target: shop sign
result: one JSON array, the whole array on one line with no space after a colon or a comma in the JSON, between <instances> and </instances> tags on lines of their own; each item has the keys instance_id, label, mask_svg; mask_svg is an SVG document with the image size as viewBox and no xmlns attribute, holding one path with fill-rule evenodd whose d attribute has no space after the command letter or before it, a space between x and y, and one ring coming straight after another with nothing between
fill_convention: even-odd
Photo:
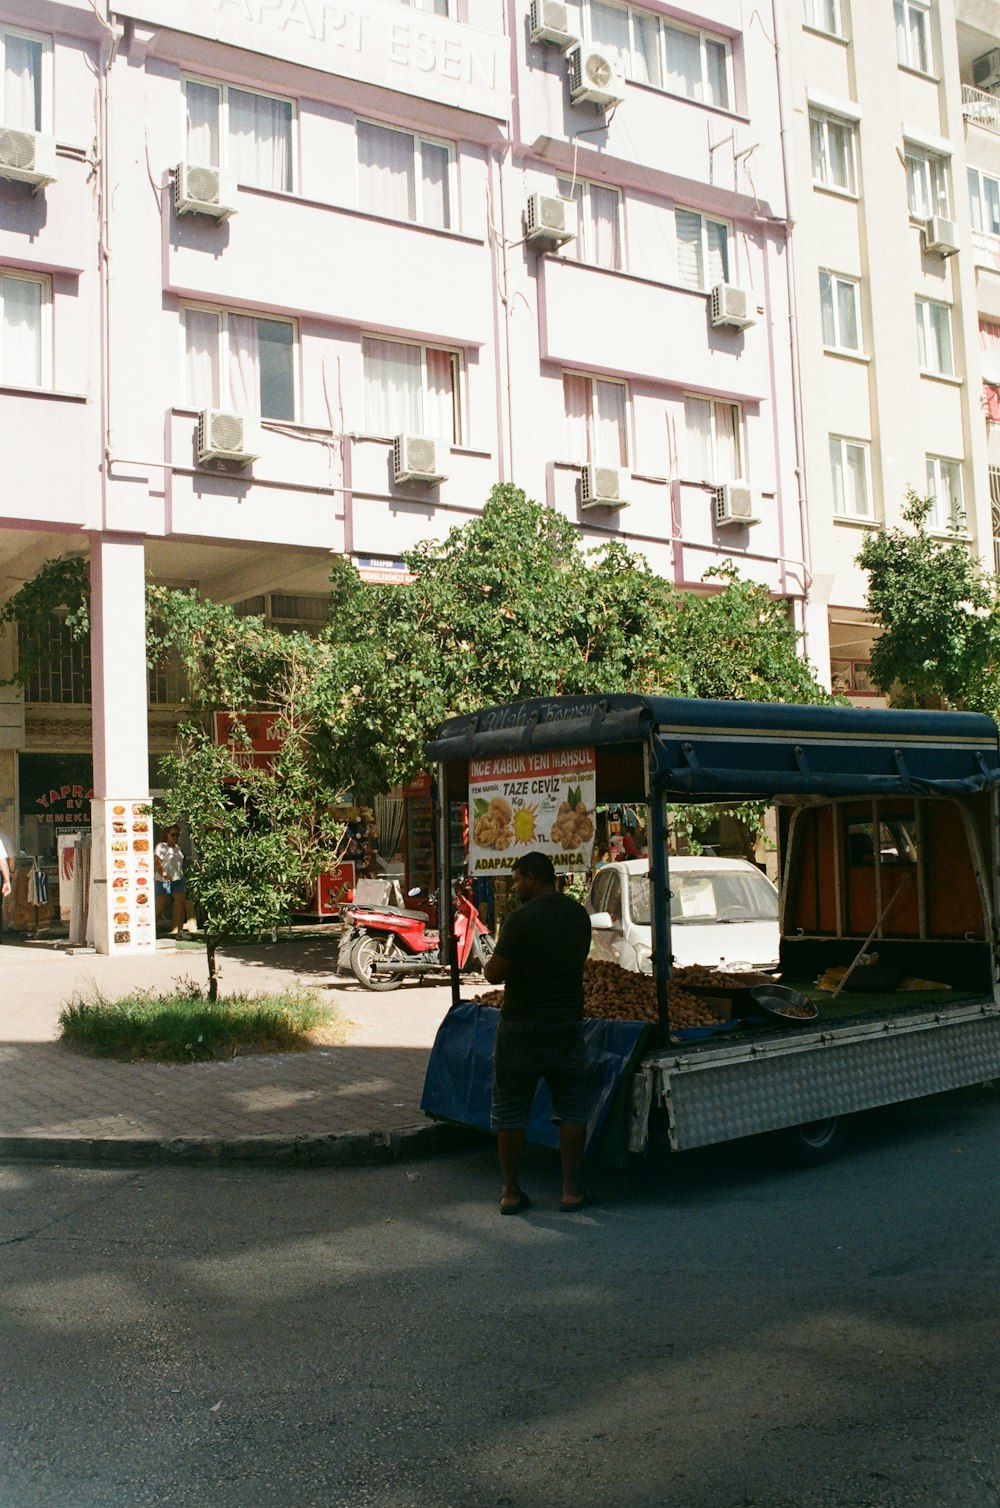
<instances>
[{"instance_id":1,"label":"shop sign","mask_svg":"<svg viewBox=\"0 0 1000 1508\"><path fill-rule=\"evenodd\" d=\"M414 580L413 574L407 569L405 562L400 559L368 556L356 556L354 563L360 577L369 582L380 584L408 584Z\"/></svg>"},{"instance_id":2,"label":"shop sign","mask_svg":"<svg viewBox=\"0 0 1000 1508\"><path fill-rule=\"evenodd\" d=\"M532 850L549 855L558 871L583 871L590 868L595 834L596 766L594 747L587 747L471 760L469 765L470 869L474 877L508 874L516 858Z\"/></svg>"},{"instance_id":3,"label":"shop sign","mask_svg":"<svg viewBox=\"0 0 1000 1508\"><path fill-rule=\"evenodd\" d=\"M229 745L237 762L252 767L269 768L273 756L279 752L282 746L281 740L275 730L279 714L273 713L248 714L237 719L228 713L215 712L213 716L215 741L221 745Z\"/></svg>"}]
</instances>

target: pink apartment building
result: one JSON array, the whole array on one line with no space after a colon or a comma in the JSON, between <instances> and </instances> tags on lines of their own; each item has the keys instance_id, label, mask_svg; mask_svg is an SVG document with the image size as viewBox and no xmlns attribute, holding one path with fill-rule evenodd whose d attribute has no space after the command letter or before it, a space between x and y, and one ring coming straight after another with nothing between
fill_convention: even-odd
<instances>
[{"instance_id":1,"label":"pink apartment building","mask_svg":"<svg viewBox=\"0 0 1000 1508\"><path fill-rule=\"evenodd\" d=\"M321 614L331 554L346 554L364 571L393 572L403 549L471 517L497 480L511 480L572 518L587 541L619 536L680 584L693 584L724 557L789 600L804 629L810 572L800 489L784 141L788 117L780 3L709 0L686 4L473 0L336 0L0 0L0 397L2 590L6 597L56 553L89 554L93 591L91 665L63 645L51 676L0 703L0 823L29 854L54 844L51 793L93 786L96 879L115 809L149 796L151 757L169 744L174 718L169 685L147 681L142 594L147 575L299 623ZM113 947L114 927L97 885L98 947ZM810 657L824 664L821 631Z\"/></svg>"}]
</instances>

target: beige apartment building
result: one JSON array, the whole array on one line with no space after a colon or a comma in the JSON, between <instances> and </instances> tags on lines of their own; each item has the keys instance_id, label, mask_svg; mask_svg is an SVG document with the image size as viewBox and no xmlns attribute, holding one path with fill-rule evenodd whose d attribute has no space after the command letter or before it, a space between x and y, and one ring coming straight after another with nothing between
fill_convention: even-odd
<instances>
[{"instance_id":1,"label":"beige apartment building","mask_svg":"<svg viewBox=\"0 0 1000 1508\"><path fill-rule=\"evenodd\" d=\"M785 109L794 166L794 201L790 206L797 312L803 489L808 505L811 577L807 653L821 674L828 664L834 686L868 705L874 693L866 670L872 635L864 613L865 577L854 562L868 527L898 522L908 487L935 499L932 527L944 534L956 524L989 569L996 569L1000 538L1000 86L1000 0L790 0L788 35L776 38L779 54L787 47Z\"/></svg>"}]
</instances>

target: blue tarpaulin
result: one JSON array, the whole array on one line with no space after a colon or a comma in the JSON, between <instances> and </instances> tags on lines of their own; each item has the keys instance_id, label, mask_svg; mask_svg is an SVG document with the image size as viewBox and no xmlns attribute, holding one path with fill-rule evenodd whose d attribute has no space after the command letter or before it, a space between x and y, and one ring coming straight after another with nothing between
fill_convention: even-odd
<instances>
[{"instance_id":1,"label":"blue tarpaulin","mask_svg":"<svg viewBox=\"0 0 1000 1508\"><path fill-rule=\"evenodd\" d=\"M427 1070L421 1107L430 1116L489 1131L493 1049L500 1013L498 1009L462 1001L452 1007L439 1027ZM583 1024L588 1056L588 1087L592 1109L588 1119L587 1150L592 1152L600 1137L617 1090L634 1052L651 1028L642 1022L587 1019ZM535 1144L555 1148L558 1144L558 1128L552 1121L551 1103L546 1085L541 1084L533 1102L526 1138Z\"/></svg>"}]
</instances>

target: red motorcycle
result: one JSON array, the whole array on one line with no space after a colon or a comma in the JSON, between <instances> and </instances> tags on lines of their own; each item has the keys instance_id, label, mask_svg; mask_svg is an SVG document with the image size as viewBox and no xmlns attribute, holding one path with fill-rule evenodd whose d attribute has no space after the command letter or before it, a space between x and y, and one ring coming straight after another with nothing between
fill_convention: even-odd
<instances>
[{"instance_id":1,"label":"red motorcycle","mask_svg":"<svg viewBox=\"0 0 1000 1508\"><path fill-rule=\"evenodd\" d=\"M349 929L341 955L346 951L351 972L364 987L378 991L397 989L408 977L415 976L422 982L426 974L443 970L438 933L427 931L428 913L405 908L351 906L342 913ZM479 975L496 948L494 938L482 921L469 895L467 882L456 890L452 931L460 972ZM409 893L418 896L419 889Z\"/></svg>"}]
</instances>

